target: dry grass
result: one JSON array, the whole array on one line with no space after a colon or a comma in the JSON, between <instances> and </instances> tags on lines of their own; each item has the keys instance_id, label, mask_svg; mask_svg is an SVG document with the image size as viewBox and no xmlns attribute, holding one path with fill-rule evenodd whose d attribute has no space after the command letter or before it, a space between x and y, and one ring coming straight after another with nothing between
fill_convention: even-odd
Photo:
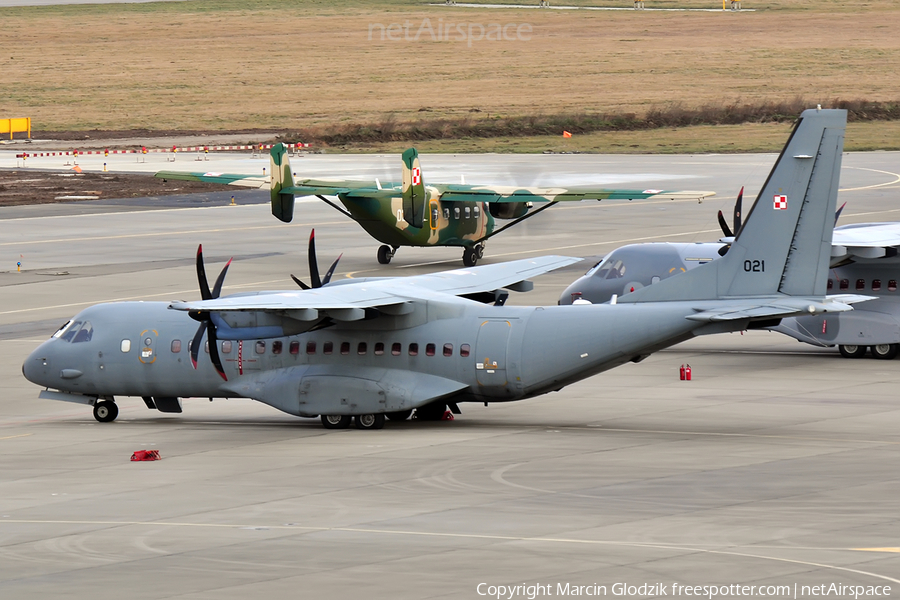
<instances>
[{"instance_id":1,"label":"dry grass","mask_svg":"<svg viewBox=\"0 0 900 600\"><path fill-rule=\"evenodd\" d=\"M789 100L800 94L813 103L837 98L896 101L900 96L895 67L900 63L900 9L897 3L826 0L744 1L745 8L759 8L757 12L558 11L507 9L454 9L398 0L359 0L272 2L249 0L198 0L179 3L0 9L1 116L32 116L37 129L205 129L218 131L253 128L299 129L357 123L412 122L448 119L594 112L643 114L654 108ZM529 22L534 28L529 41L456 42L368 40L370 23L420 23L424 19L481 23ZM647 6L709 7L707 0L646 0ZM622 6L631 2L577 2L572 4Z\"/></svg>"}]
</instances>

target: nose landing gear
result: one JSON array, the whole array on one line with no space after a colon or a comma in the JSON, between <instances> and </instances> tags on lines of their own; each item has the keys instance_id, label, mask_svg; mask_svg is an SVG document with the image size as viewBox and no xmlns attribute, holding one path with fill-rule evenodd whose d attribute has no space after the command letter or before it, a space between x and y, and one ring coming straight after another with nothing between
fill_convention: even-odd
<instances>
[{"instance_id":1,"label":"nose landing gear","mask_svg":"<svg viewBox=\"0 0 900 600\"><path fill-rule=\"evenodd\" d=\"M465 266L470 267L476 266L478 260L483 257L484 249L484 244L477 244L477 245L466 247L463 253L463 262Z\"/></svg>"},{"instance_id":2,"label":"nose landing gear","mask_svg":"<svg viewBox=\"0 0 900 600\"><path fill-rule=\"evenodd\" d=\"M379 246L377 253L377 259L380 264L389 264L396 252L397 248L386 245Z\"/></svg>"},{"instance_id":3,"label":"nose landing gear","mask_svg":"<svg viewBox=\"0 0 900 600\"><path fill-rule=\"evenodd\" d=\"M93 415L96 420L100 422L112 422L118 417L118 408L114 401L104 400L95 403L93 409Z\"/></svg>"}]
</instances>

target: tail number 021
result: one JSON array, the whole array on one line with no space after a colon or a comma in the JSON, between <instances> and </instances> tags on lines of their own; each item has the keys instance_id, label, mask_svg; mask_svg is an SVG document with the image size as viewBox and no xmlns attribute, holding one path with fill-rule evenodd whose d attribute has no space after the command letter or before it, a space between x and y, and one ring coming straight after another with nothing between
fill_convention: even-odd
<instances>
[{"instance_id":1,"label":"tail number 021","mask_svg":"<svg viewBox=\"0 0 900 600\"><path fill-rule=\"evenodd\" d=\"M745 272L765 272L765 260L744 260L743 267Z\"/></svg>"}]
</instances>

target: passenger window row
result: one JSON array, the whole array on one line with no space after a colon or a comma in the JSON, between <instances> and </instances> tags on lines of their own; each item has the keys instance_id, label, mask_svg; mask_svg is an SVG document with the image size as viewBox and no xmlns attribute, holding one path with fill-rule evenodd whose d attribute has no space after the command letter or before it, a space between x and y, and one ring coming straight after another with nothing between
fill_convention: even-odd
<instances>
[{"instance_id":1,"label":"passenger window row","mask_svg":"<svg viewBox=\"0 0 900 600\"><path fill-rule=\"evenodd\" d=\"M875 292L882 291L882 280L878 279L873 279L871 282L871 291ZM859 291L867 290L866 279L857 279L855 283L855 289ZM850 279L841 279L838 284L841 291L848 291L850 288ZM897 291L897 280L893 279L888 281L887 287L887 291L893 292ZM828 279L827 289L831 291L834 287L834 279Z\"/></svg>"},{"instance_id":2,"label":"passenger window row","mask_svg":"<svg viewBox=\"0 0 900 600\"><path fill-rule=\"evenodd\" d=\"M327 341L321 344L321 352L325 355L335 354L335 342ZM317 355L318 343L314 339L306 342L306 355ZM255 341L254 348L255 354L266 354L267 342L263 340ZM283 353L283 342L279 340L271 341L271 353L277 355ZM223 340L220 347L221 354L230 354L233 349L233 341ZM397 342L391 343L390 354L397 357L403 353L402 343ZM373 354L377 356L384 355L386 351L385 342L374 343ZM349 355L351 351L351 343L344 341L339 344L338 350L341 355ZM450 343L444 343L442 349L442 356L451 357L454 353L454 345ZM368 344L360 341L356 346L355 352L359 355L368 355ZM435 343L426 343L424 352L426 356L435 356L437 348ZM407 349L409 356L417 356L420 352L418 343L409 343ZM289 345L289 353L293 355L300 354L300 341L292 341ZM469 357L471 350L470 344L462 344L459 348L459 357ZM181 353L182 345L181 340L176 339L171 342L170 348L172 353ZM205 352L209 353L208 340L205 345ZM187 345L190 352L191 341Z\"/></svg>"},{"instance_id":3,"label":"passenger window row","mask_svg":"<svg viewBox=\"0 0 900 600\"><path fill-rule=\"evenodd\" d=\"M472 218L479 218L480 214L480 206L476 203L473 207L465 206L463 210L457 206L452 209L452 214L454 219L458 219L463 218L467 219ZM451 210L448 206L443 209L444 219L449 220L451 217Z\"/></svg>"}]
</instances>

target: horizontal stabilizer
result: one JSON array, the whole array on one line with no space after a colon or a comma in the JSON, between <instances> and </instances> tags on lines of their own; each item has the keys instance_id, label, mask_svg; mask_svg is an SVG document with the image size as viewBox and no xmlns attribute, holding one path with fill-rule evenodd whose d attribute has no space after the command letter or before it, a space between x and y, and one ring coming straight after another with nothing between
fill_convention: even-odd
<instances>
[{"instance_id":1,"label":"horizontal stabilizer","mask_svg":"<svg viewBox=\"0 0 900 600\"><path fill-rule=\"evenodd\" d=\"M154 174L155 178L170 180L193 181L224 184L257 189L268 189L270 186L270 178L266 176L255 176L235 174L230 174L214 172L195 173L168 171L161 171Z\"/></svg>"},{"instance_id":2,"label":"horizontal stabilizer","mask_svg":"<svg viewBox=\"0 0 900 600\"><path fill-rule=\"evenodd\" d=\"M709 310L705 310L686 317L687 319L700 322L719 322L746 319L755 320L759 319L782 318L796 316L851 311L852 307L841 302L829 301L823 301L813 298L791 297L775 299L770 303L757 303L733 304Z\"/></svg>"}]
</instances>

